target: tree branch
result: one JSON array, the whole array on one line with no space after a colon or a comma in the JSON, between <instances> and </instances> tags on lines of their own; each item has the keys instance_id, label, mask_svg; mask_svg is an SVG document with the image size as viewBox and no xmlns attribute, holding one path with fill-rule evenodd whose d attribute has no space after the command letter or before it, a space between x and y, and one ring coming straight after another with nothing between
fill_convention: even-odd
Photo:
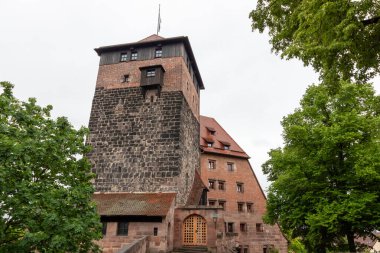
<instances>
[{"instance_id":1,"label":"tree branch","mask_svg":"<svg viewBox=\"0 0 380 253\"><path fill-rule=\"evenodd\" d=\"M380 16L378 16L376 17L364 20L363 20L360 22L364 24L364 26L366 26L377 23L380 21Z\"/></svg>"}]
</instances>

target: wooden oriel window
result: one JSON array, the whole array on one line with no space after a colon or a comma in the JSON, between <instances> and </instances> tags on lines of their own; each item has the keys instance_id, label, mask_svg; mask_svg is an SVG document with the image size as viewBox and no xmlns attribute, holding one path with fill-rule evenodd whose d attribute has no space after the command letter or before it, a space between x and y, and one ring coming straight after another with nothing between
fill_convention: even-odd
<instances>
[{"instance_id":1,"label":"wooden oriel window","mask_svg":"<svg viewBox=\"0 0 380 253\"><path fill-rule=\"evenodd\" d=\"M146 76L149 77L154 77L156 74L156 70L154 69L148 69L146 72Z\"/></svg>"}]
</instances>

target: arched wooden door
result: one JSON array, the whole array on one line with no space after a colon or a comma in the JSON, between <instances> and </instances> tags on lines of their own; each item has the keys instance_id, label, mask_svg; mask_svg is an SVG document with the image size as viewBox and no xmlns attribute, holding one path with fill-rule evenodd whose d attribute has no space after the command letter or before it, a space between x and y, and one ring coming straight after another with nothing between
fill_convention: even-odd
<instances>
[{"instance_id":1,"label":"arched wooden door","mask_svg":"<svg viewBox=\"0 0 380 253\"><path fill-rule=\"evenodd\" d=\"M206 221L202 216L196 215L195 214L186 218L183 223L183 245L189 246L202 245L206 245L207 243L207 225Z\"/></svg>"}]
</instances>

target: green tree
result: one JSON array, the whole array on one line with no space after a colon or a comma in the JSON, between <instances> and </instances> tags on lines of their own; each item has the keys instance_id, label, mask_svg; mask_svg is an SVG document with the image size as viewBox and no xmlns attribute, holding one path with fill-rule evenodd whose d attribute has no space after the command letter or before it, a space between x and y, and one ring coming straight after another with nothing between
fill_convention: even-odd
<instances>
[{"instance_id":1,"label":"green tree","mask_svg":"<svg viewBox=\"0 0 380 253\"><path fill-rule=\"evenodd\" d=\"M83 143L87 130L83 128L76 130L72 127L66 118L60 117L55 120L50 117L51 105L44 108L36 105L36 99L30 99L26 102L21 102L14 97L12 93L13 85L7 82L0 82L0 89L0 233L0 252L97 252L99 247L92 241L100 238L100 221L91 199L93 188L90 180L94 177L90 172L90 163L82 156L90 149Z\"/></svg>"},{"instance_id":2,"label":"green tree","mask_svg":"<svg viewBox=\"0 0 380 253\"><path fill-rule=\"evenodd\" d=\"M292 231L292 238L301 237L308 250L314 252L326 252L326 248L334 250L343 245L346 238L350 252L355 252L354 236L371 236L371 232L380 227L380 111L380 97L375 95L373 87L368 84L361 85L339 82L339 90L332 96L327 86L323 85L309 87L301 102L301 106L282 120L284 145L286 146L269 151L270 158L262 167L269 180L273 182L269 188L267 211L265 218L266 222L273 223L278 222L284 231Z\"/></svg>"},{"instance_id":3,"label":"green tree","mask_svg":"<svg viewBox=\"0 0 380 253\"><path fill-rule=\"evenodd\" d=\"M297 58L303 61L305 65L310 65L321 74L322 80L326 83L335 86L338 80L353 81L362 83L366 82L380 72L380 1L376 0L258 0L257 7L249 14L252 21L252 28L263 32L267 27L271 38L272 50L276 53L281 53L281 57L288 58Z\"/></svg>"}]
</instances>

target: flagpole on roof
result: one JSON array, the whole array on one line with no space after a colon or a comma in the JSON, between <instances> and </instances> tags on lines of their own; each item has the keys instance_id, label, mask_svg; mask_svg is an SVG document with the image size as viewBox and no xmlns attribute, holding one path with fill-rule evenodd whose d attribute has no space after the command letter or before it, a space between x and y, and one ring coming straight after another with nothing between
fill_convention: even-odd
<instances>
[{"instance_id":1,"label":"flagpole on roof","mask_svg":"<svg viewBox=\"0 0 380 253\"><path fill-rule=\"evenodd\" d=\"M159 3L159 8L158 19L157 32L157 36L159 34L161 26L161 22L160 11L160 5Z\"/></svg>"}]
</instances>

